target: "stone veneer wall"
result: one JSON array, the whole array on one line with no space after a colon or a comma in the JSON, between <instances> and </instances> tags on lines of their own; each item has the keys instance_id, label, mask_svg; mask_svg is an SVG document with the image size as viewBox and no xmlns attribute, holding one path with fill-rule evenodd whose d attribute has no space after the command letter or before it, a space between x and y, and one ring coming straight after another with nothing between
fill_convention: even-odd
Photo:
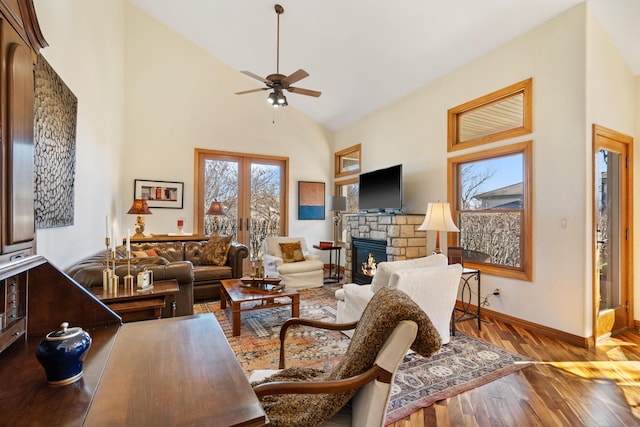
<instances>
[{"instance_id":1,"label":"stone veneer wall","mask_svg":"<svg viewBox=\"0 0 640 427\"><path fill-rule=\"evenodd\" d=\"M345 244L346 253L345 268L345 283L350 283L352 276L352 237L380 240L386 240L387 244L386 250L387 256L387 261L393 261L409 259L427 256L426 240L426 231L418 231L417 229L422 223L425 215L399 215L377 214L363 214L348 214L344 216L347 240Z\"/></svg>"}]
</instances>

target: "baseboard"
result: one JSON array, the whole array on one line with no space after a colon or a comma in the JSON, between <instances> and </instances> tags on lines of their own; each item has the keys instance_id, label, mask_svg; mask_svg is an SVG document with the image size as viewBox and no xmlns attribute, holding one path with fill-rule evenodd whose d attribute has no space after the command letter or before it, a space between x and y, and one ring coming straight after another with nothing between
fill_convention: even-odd
<instances>
[{"instance_id":1,"label":"baseboard","mask_svg":"<svg viewBox=\"0 0 640 427\"><path fill-rule=\"evenodd\" d=\"M593 346L592 339L582 337L552 328L532 322L491 310L483 307L481 311L481 319L486 320L491 319L522 328L545 336L563 341L575 346L585 348ZM477 306L471 304L470 311L477 312ZM455 307L462 308L461 302L457 301Z\"/></svg>"}]
</instances>

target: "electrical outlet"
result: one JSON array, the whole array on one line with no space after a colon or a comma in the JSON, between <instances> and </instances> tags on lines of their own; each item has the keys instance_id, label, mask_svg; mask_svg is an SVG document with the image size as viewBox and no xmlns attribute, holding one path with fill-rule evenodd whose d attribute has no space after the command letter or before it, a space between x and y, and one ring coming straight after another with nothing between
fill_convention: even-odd
<instances>
[{"instance_id":1,"label":"electrical outlet","mask_svg":"<svg viewBox=\"0 0 640 427\"><path fill-rule=\"evenodd\" d=\"M493 291L493 295L498 296L500 295L501 290L498 288L497 288Z\"/></svg>"}]
</instances>

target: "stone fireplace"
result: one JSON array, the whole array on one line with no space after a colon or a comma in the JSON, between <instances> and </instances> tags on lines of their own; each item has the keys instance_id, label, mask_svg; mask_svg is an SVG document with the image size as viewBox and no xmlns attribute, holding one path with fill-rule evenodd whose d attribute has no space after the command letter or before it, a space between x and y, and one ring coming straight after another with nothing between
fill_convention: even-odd
<instances>
[{"instance_id":1,"label":"stone fireplace","mask_svg":"<svg viewBox=\"0 0 640 427\"><path fill-rule=\"evenodd\" d=\"M345 214L346 237L345 283L370 283L371 277L364 274L360 276L363 264L368 256L367 250L359 251L354 251L354 239L360 239L369 242L374 241L383 242L387 261L396 261L427 256L426 241L426 232L417 230L424 220L424 215L402 215L372 214L358 213L360 214ZM361 252L366 252L364 261ZM354 252L358 258L354 260ZM379 260L374 256L377 262L385 260Z\"/></svg>"}]
</instances>

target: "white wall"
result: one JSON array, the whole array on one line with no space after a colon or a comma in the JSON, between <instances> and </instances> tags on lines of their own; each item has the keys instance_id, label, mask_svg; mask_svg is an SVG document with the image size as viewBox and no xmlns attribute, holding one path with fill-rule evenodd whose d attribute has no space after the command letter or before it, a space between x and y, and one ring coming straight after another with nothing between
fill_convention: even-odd
<instances>
[{"instance_id":1,"label":"white wall","mask_svg":"<svg viewBox=\"0 0 640 427\"><path fill-rule=\"evenodd\" d=\"M358 142L362 144L363 171L403 162L406 179L405 191L406 209L409 213L423 213L427 202L447 199L446 158L470 152L520 141L533 140L534 196L533 200L534 280L529 282L482 275L482 296L500 287L502 296L490 298L490 309L581 336L588 335L588 327L585 323L585 229L587 219L585 215L586 192L585 143L585 40L586 8L579 6L428 85L336 133L336 151ZM447 153L447 109L522 80L533 77L533 108L534 132L528 135L450 154ZM562 218L567 219L567 228L561 228ZM429 245L433 246L434 235L428 235Z\"/></svg>"},{"instance_id":2,"label":"white wall","mask_svg":"<svg viewBox=\"0 0 640 427\"><path fill-rule=\"evenodd\" d=\"M105 218L109 213L115 220L122 209L119 191L123 165L121 160L124 129L122 107L124 101L123 84L123 72L124 20L123 1L77 0L34 0L40 26L49 46L41 51L43 55L78 99L78 115L76 141L76 171L74 193L75 206L74 225L66 227L37 230L37 252L63 269L81 258L104 248Z\"/></svg>"},{"instance_id":3,"label":"white wall","mask_svg":"<svg viewBox=\"0 0 640 427\"><path fill-rule=\"evenodd\" d=\"M594 14L588 8L587 21L587 61L586 65L587 85L587 110L586 131L589 136L585 142L586 162L588 171L584 179L588 183L585 210L588 219L585 225L585 235L588 241L585 261L585 265L591 265L592 231L592 210L593 196L592 187L593 183L592 158L592 125L597 124L627 135L634 136L635 128L635 78ZM593 277L589 268L585 285L588 297L592 286ZM638 282L636 285L634 308L636 313L640 313L640 294L637 290ZM640 215L640 204L636 198L634 207L635 223L639 225ZM586 299L586 307L593 307L592 297ZM640 165L636 151L634 165ZM587 309L587 315L592 316L591 312ZM585 319L587 323L591 320Z\"/></svg>"},{"instance_id":4,"label":"white wall","mask_svg":"<svg viewBox=\"0 0 640 427\"><path fill-rule=\"evenodd\" d=\"M194 183L194 148L283 156L290 157L289 206L289 235L305 235L310 244L330 238L332 230L329 216L325 221L297 221L297 184L298 180L326 182L326 197L333 193L330 183L332 176L333 137L331 133L295 109L295 95L288 96L290 106L276 111L266 103L266 92L238 96L233 92L258 86L255 82L223 63L133 5L126 3L125 90L125 145L122 193L122 212L126 212L133 199L133 179L146 179L185 182L184 209L152 209L153 215L145 216L146 232L153 233L175 232L177 217L186 217L185 232L193 231ZM134 228L135 215L124 215L124 227Z\"/></svg>"}]
</instances>

